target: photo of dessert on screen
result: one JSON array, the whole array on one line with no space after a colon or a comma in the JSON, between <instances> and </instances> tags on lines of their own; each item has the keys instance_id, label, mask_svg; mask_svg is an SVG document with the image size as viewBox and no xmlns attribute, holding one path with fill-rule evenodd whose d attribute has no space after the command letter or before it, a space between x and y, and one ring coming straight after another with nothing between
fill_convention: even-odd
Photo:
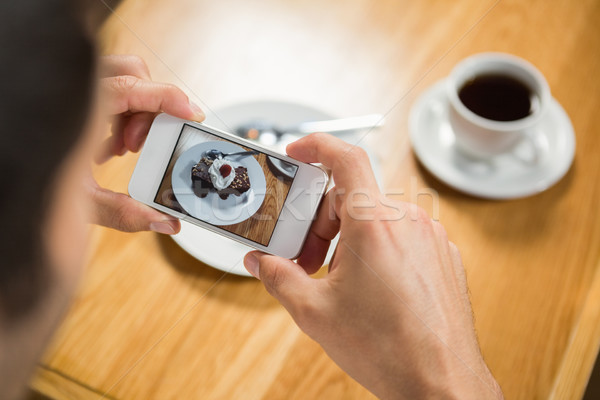
<instances>
[{"instance_id":1,"label":"photo of dessert on screen","mask_svg":"<svg viewBox=\"0 0 600 400\"><path fill-rule=\"evenodd\" d=\"M194 135L194 142L187 141L181 148L181 152L174 156L174 164L171 174L171 186L174 199L188 215L216 225L228 225L237 223L249 218L259 209L269 191L262 162L264 155L235 143L222 140L208 140L198 141L198 139L207 139L199 135Z\"/></svg>"},{"instance_id":2,"label":"photo of dessert on screen","mask_svg":"<svg viewBox=\"0 0 600 400\"><path fill-rule=\"evenodd\" d=\"M250 183L247 168L243 166L234 167L232 163L223 158L212 159L207 156L203 157L192 167L191 172L192 185L194 192L198 197L203 198L207 196L209 192L215 191L221 199L226 200L232 194L239 197L250 189Z\"/></svg>"},{"instance_id":3,"label":"photo of dessert on screen","mask_svg":"<svg viewBox=\"0 0 600 400\"><path fill-rule=\"evenodd\" d=\"M155 202L183 214L226 230L248 239L264 245L268 244L297 172L297 166L276 156L272 156L190 125L184 124L155 197Z\"/></svg>"}]
</instances>

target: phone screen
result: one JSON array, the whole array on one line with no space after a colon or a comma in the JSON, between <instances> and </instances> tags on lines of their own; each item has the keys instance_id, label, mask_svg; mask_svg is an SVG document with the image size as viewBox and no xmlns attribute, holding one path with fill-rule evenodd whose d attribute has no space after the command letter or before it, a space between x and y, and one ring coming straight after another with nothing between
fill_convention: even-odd
<instances>
[{"instance_id":1,"label":"phone screen","mask_svg":"<svg viewBox=\"0 0 600 400\"><path fill-rule=\"evenodd\" d=\"M274 230L298 169L297 165L258 151L252 154L248 154L252 149L222 138L192 125L184 124L154 200L157 203L201 221L205 222L262 245L268 246Z\"/></svg>"}]
</instances>

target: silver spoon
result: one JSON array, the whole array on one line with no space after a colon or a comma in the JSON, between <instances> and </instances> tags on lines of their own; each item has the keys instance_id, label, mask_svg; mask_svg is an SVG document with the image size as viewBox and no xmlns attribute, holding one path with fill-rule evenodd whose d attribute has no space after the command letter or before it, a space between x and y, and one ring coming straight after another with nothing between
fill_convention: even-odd
<instances>
[{"instance_id":1,"label":"silver spoon","mask_svg":"<svg viewBox=\"0 0 600 400\"><path fill-rule=\"evenodd\" d=\"M220 151L215 149L211 149L211 150L206 151L205 156L210 159L214 160L218 158L222 158L234 156L242 156L258 154L260 152L256 151L248 151L229 153L223 153Z\"/></svg>"},{"instance_id":2,"label":"silver spoon","mask_svg":"<svg viewBox=\"0 0 600 400\"><path fill-rule=\"evenodd\" d=\"M273 144L277 142L283 134L289 133L306 134L315 132L340 133L346 133L361 129L378 127L383 125L385 121L384 115L378 114L371 114L363 116L321 121L307 122L285 127L279 127L274 124L264 120L254 120L240 125L235 129L235 133L239 136L251 139L258 140L262 143Z\"/></svg>"}]
</instances>

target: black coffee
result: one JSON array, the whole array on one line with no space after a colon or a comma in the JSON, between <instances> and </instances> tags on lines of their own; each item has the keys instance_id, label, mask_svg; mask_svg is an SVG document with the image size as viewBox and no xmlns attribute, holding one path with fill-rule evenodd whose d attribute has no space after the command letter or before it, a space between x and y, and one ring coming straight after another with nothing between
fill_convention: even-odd
<instances>
[{"instance_id":1,"label":"black coffee","mask_svg":"<svg viewBox=\"0 0 600 400\"><path fill-rule=\"evenodd\" d=\"M533 111L533 105L534 93L527 85L512 77L500 74L488 74L478 76L466 82L459 90L459 97L462 102L469 110L482 117L493 120L500 121L511 121L520 119L529 116Z\"/></svg>"}]
</instances>

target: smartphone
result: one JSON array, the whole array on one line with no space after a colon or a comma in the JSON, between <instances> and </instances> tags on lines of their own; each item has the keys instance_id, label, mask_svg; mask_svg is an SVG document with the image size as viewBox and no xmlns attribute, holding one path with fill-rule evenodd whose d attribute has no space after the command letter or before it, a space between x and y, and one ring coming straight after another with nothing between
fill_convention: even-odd
<instances>
[{"instance_id":1,"label":"smartphone","mask_svg":"<svg viewBox=\"0 0 600 400\"><path fill-rule=\"evenodd\" d=\"M128 189L131 197L158 210L265 252L292 259L299 255L328 183L328 174L318 166L300 162L289 157L272 151L239 137L199 123L184 120L165 114L160 114L154 120L130 181Z\"/></svg>"}]
</instances>

